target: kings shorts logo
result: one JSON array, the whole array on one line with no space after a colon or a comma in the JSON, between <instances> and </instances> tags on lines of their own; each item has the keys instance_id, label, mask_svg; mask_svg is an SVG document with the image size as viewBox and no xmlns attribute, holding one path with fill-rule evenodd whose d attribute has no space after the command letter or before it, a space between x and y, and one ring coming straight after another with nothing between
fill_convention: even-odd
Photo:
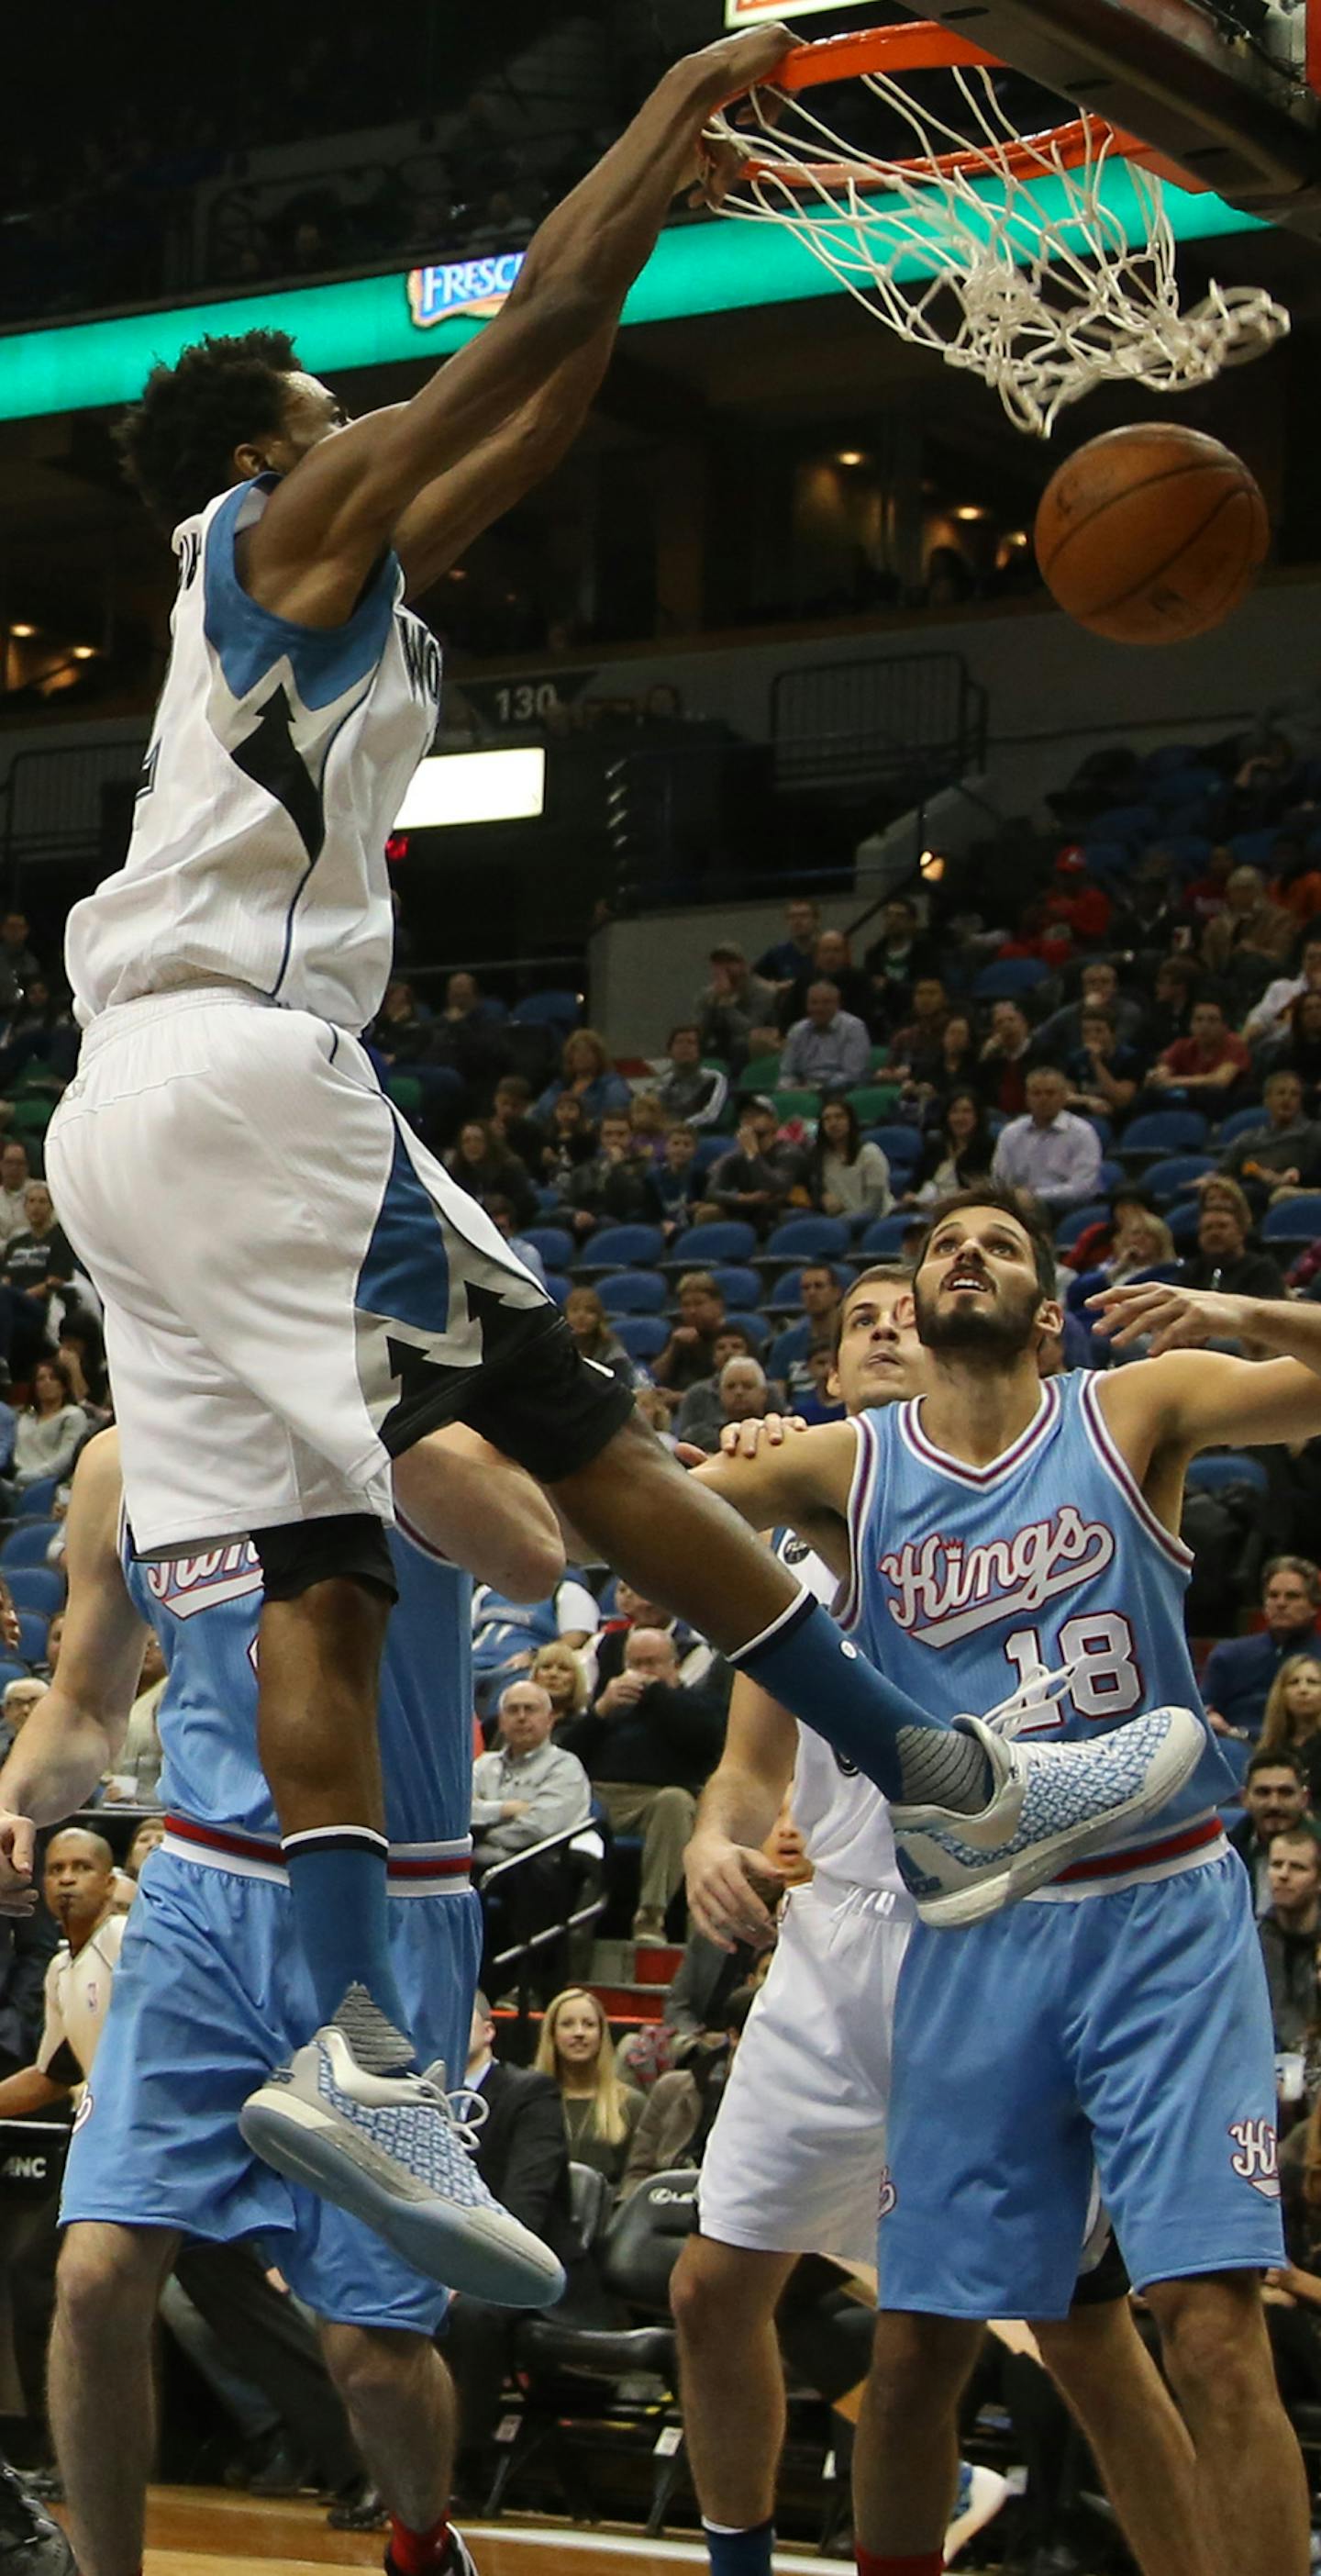
<instances>
[{"instance_id":1,"label":"kings shorts logo","mask_svg":"<svg viewBox=\"0 0 1321 2576\"><path fill-rule=\"evenodd\" d=\"M1090 1581L1111 1564L1115 1553L1114 1533L1102 1522L1087 1523L1074 1505L1064 1505L1052 1518L1024 1524L1009 1537L971 1544L936 1532L878 1560L878 1570L893 1589L887 1607L894 1622L917 1641L940 1649L951 1645L1012 1615L1036 1613L1045 1603Z\"/></svg>"},{"instance_id":2,"label":"kings shorts logo","mask_svg":"<svg viewBox=\"0 0 1321 2576\"><path fill-rule=\"evenodd\" d=\"M90 2085L85 2087L74 2117L71 2130L76 2131L82 2127L92 2114L93 2108L93 2095Z\"/></svg>"},{"instance_id":3,"label":"kings shorts logo","mask_svg":"<svg viewBox=\"0 0 1321 2576\"><path fill-rule=\"evenodd\" d=\"M1273 2125L1263 2117L1229 2123L1229 2137L1235 2142L1230 2168L1263 2197L1277 2201L1280 2197L1277 2151L1277 2134Z\"/></svg>"},{"instance_id":4,"label":"kings shorts logo","mask_svg":"<svg viewBox=\"0 0 1321 2576\"><path fill-rule=\"evenodd\" d=\"M883 2219L893 2211L897 2204L897 2191L889 2168L885 2167L882 2172L879 2190L877 2215L879 2219Z\"/></svg>"}]
</instances>

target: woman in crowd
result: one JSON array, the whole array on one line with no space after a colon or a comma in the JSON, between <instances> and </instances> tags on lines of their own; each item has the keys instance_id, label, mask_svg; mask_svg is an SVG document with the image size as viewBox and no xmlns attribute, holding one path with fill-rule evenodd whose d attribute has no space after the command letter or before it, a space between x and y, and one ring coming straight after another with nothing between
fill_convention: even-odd
<instances>
[{"instance_id":1,"label":"woman in crowd","mask_svg":"<svg viewBox=\"0 0 1321 2576\"><path fill-rule=\"evenodd\" d=\"M968 1088L953 1091L946 1103L942 1122L928 1137L913 1189L907 1194L907 1202L926 1206L957 1190L980 1183L989 1177L995 1144L982 1104L975 1090Z\"/></svg>"},{"instance_id":2,"label":"woman in crowd","mask_svg":"<svg viewBox=\"0 0 1321 2576\"><path fill-rule=\"evenodd\" d=\"M542 1120L550 1120L557 1100L566 1092L572 1092L581 1100L585 1116L596 1123L607 1110L628 1111L631 1097L628 1084L612 1070L603 1038L590 1028L573 1032L565 1042L560 1075L548 1085L536 1105L535 1115Z\"/></svg>"},{"instance_id":3,"label":"woman in crowd","mask_svg":"<svg viewBox=\"0 0 1321 2576\"><path fill-rule=\"evenodd\" d=\"M941 1032L939 1094L947 1102L957 1089L975 1084L978 1051L971 1019L962 1011L953 1011L946 1020Z\"/></svg>"},{"instance_id":4,"label":"woman in crowd","mask_svg":"<svg viewBox=\"0 0 1321 2576\"><path fill-rule=\"evenodd\" d=\"M1271 1071L1286 1069L1296 1072L1303 1082L1311 1101L1321 1083L1321 992L1305 989L1295 1000L1289 1013L1289 1033L1284 1045L1270 1056L1267 1069Z\"/></svg>"},{"instance_id":5,"label":"woman in crowd","mask_svg":"<svg viewBox=\"0 0 1321 2576\"><path fill-rule=\"evenodd\" d=\"M580 1096L574 1091L564 1091L555 1101L550 1121L550 1133L541 1151L541 1178L543 1186L566 1192L577 1169L592 1158L596 1150L596 1132Z\"/></svg>"},{"instance_id":6,"label":"woman in crowd","mask_svg":"<svg viewBox=\"0 0 1321 2576\"><path fill-rule=\"evenodd\" d=\"M538 2070L551 2076L560 2092L571 2161L589 2164L617 2186L644 2106L643 2095L616 2075L609 2026L602 2006L594 1995L577 1987L565 1989L552 2000L545 2013L535 2061Z\"/></svg>"},{"instance_id":7,"label":"woman in crowd","mask_svg":"<svg viewBox=\"0 0 1321 2576\"><path fill-rule=\"evenodd\" d=\"M87 1415L75 1399L68 1366L60 1357L51 1354L38 1360L32 1373L32 1401L19 1412L10 1488L19 1495L34 1482L50 1477L61 1479L69 1474L78 1447L90 1431Z\"/></svg>"},{"instance_id":8,"label":"woman in crowd","mask_svg":"<svg viewBox=\"0 0 1321 2576\"><path fill-rule=\"evenodd\" d=\"M813 1206L828 1216L878 1218L888 1213L892 1203L889 1166L883 1151L873 1141L862 1140L856 1109L846 1098L827 1098L822 1105L809 1168L809 1192Z\"/></svg>"},{"instance_id":9,"label":"woman in crowd","mask_svg":"<svg viewBox=\"0 0 1321 2576\"><path fill-rule=\"evenodd\" d=\"M613 1332L600 1297L590 1288L574 1286L565 1303L565 1317L582 1356L609 1370L627 1387L634 1383L635 1373L629 1356Z\"/></svg>"},{"instance_id":10,"label":"woman in crowd","mask_svg":"<svg viewBox=\"0 0 1321 2576\"><path fill-rule=\"evenodd\" d=\"M1305 1653L1286 1657L1278 1669L1267 1698L1259 1750L1290 1755L1299 1762L1308 1784L1310 1803L1314 1806L1321 1791L1321 1663Z\"/></svg>"},{"instance_id":11,"label":"woman in crowd","mask_svg":"<svg viewBox=\"0 0 1321 2576\"><path fill-rule=\"evenodd\" d=\"M477 1119L465 1120L455 1149L445 1158L448 1170L479 1202L494 1194L510 1201L518 1228L535 1221L537 1210L536 1196L524 1164L504 1144L487 1122Z\"/></svg>"},{"instance_id":12,"label":"woman in crowd","mask_svg":"<svg viewBox=\"0 0 1321 2576\"><path fill-rule=\"evenodd\" d=\"M556 1726L585 1714L589 1698L586 1669L578 1653L562 1640L556 1639L542 1646L534 1658L529 1677L546 1691L551 1700Z\"/></svg>"}]
</instances>

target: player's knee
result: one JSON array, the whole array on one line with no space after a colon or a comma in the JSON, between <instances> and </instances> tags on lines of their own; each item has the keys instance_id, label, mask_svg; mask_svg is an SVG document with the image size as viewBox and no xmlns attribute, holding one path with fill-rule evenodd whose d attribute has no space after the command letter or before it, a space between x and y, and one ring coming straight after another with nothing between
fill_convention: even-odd
<instances>
[{"instance_id":1,"label":"player's knee","mask_svg":"<svg viewBox=\"0 0 1321 2576\"><path fill-rule=\"evenodd\" d=\"M718 2340L727 2350L731 2333L737 2333L751 2289L745 2266L741 2271L734 2251L695 2234L685 2240L670 2280L670 2307L681 2342L691 2351Z\"/></svg>"},{"instance_id":2,"label":"player's knee","mask_svg":"<svg viewBox=\"0 0 1321 2576\"><path fill-rule=\"evenodd\" d=\"M1180 2400L1191 2409L1236 2413L1260 2387L1274 2388L1274 2377L1256 2274L1241 2273L1203 2276L1151 2285L1145 2294L1158 2325L1165 2368Z\"/></svg>"},{"instance_id":3,"label":"player's knee","mask_svg":"<svg viewBox=\"0 0 1321 2576\"><path fill-rule=\"evenodd\" d=\"M322 2348L328 2371L350 2415L372 2419L406 2404L418 2371L438 2359L429 2341L418 2333L343 2325L322 2326Z\"/></svg>"},{"instance_id":4,"label":"player's knee","mask_svg":"<svg viewBox=\"0 0 1321 2576\"><path fill-rule=\"evenodd\" d=\"M878 2315L866 2393L867 2412L872 2436L917 2434L923 2426L934 2425L956 2408L974 2364L983 2330L960 2320L883 2309Z\"/></svg>"},{"instance_id":5,"label":"player's knee","mask_svg":"<svg viewBox=\"0 0 1321 2576\"><path fill-rule=\"evenodd\" d=\"M137 2312L147 2321L155 2311L163 2265L156 2249L129 2230L110 2226L74 2224L65 2232L56 2274L57 2313L81 2345L109 2326L120 2327Z\"/></svg>"},{"instance_id":6,"label":"player's knee","mask_svg":"<svg viewBox=\"0 0 1321 2576\"><path fill-rule=\"evenodd\" d=\"M315 1587L330 1582L348 1582L378 1597L388 1608L398 1595L385 1526L371 1513L350 1513L272 1526L252 1531L252 1542L262 1567L266 1602L293 1602Z\"/></svg>"}]
</instances>

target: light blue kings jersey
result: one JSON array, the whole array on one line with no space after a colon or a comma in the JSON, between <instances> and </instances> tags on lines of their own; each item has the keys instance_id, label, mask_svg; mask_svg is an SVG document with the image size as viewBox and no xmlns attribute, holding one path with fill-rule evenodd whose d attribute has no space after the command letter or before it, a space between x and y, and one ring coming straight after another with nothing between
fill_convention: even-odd
<instances>
[{"instance_id":1,"label":"light blue kings jersey","mask_svg":"<svg viewBox=\"0 0 1321 2576\"><path fill-rule=\"evenodd\" d=\"M1096 1373L1078 1371L1046 1380L1033 1424L999 1460L979 1469L937 1450L922 1432L920 1399L862 1415L849 1513L852 1577L837 1616L877 1667L934 1714L986 1713L1039 1670L1079 1665L1069 1692L1020 1733L1078 1739L1117 1726L1149 1707L1173 1702L1202 1710L1182 1615L1192 1555L1148 1507L1104 1423ZM1152 1827L1115 1836L1114 1849L1147 1842L1204 1816L1234 1795L1231 1776L1208 1728L1201 1762Z\"/></svg>"},{"instance_id":2,"label":"light blue kings jersey","mask_svg":"<svg viewBox=\"0 0 1321 2576\"><path fill-rule=\"evenodd\" d=\"M279 1827L257 1751L257 1630L262 1601L261 1567L247 1539L188 1558L146 1564L135 1559L125 1532L122 1561L131 1597L160 1639L169 1674L158 1721L164 1755L159 1798L168 1815L265 1841L278 1841ZM469 1659L471 1581L399 1524L389 1534L400 1596L389 1621L380 1695L380 1739L390 1845L468 1845L474 1733Z\"/></svg>"}]
</instances>

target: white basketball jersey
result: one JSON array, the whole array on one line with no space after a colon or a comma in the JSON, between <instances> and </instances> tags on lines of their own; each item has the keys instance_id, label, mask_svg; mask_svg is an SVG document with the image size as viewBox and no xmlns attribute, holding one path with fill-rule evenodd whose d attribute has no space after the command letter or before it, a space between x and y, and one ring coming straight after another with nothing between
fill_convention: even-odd
<instances>
[{"instance_id":1,"label":"white basketball jersey","mask_svg":"<svg viewBox=\"0 0 1321 2576\"><path fill-rule=\"evenodd\" d=\"M801 1723L790 1800L794 1820L803 1835L807 1854L819 1876L869 1891L893 1894L905 1915L913 1910L898 1869L887 1801L873 1784L844 1761L822 1737ZM829 1609L840 1587L830 1568L793 1533L783 1529L775 1534L774 1551L779 1560Z\"/></svg>"},{"instance_id":2,"label":"white basketball jersey","mask_svg":"<svg viewBox=\"0 0 1321 2576\"><path fill-rule=\"evenodd\" d=\"M435 734L441 682L441 648L424 624L402 606L403 569L386 553L349 620L332 630L298 626L261 608L241 586L235 562L235 539L258 519L278 478L265 475L221 495L174 531L180 569L169 664L140 786L127 862L68 916L65 963L82 1025L115 1003L210 978L238 982L357 1034L376 1016L391 968L393 926L385 846L409 781Z\"/></svg>"}]
</instances>

